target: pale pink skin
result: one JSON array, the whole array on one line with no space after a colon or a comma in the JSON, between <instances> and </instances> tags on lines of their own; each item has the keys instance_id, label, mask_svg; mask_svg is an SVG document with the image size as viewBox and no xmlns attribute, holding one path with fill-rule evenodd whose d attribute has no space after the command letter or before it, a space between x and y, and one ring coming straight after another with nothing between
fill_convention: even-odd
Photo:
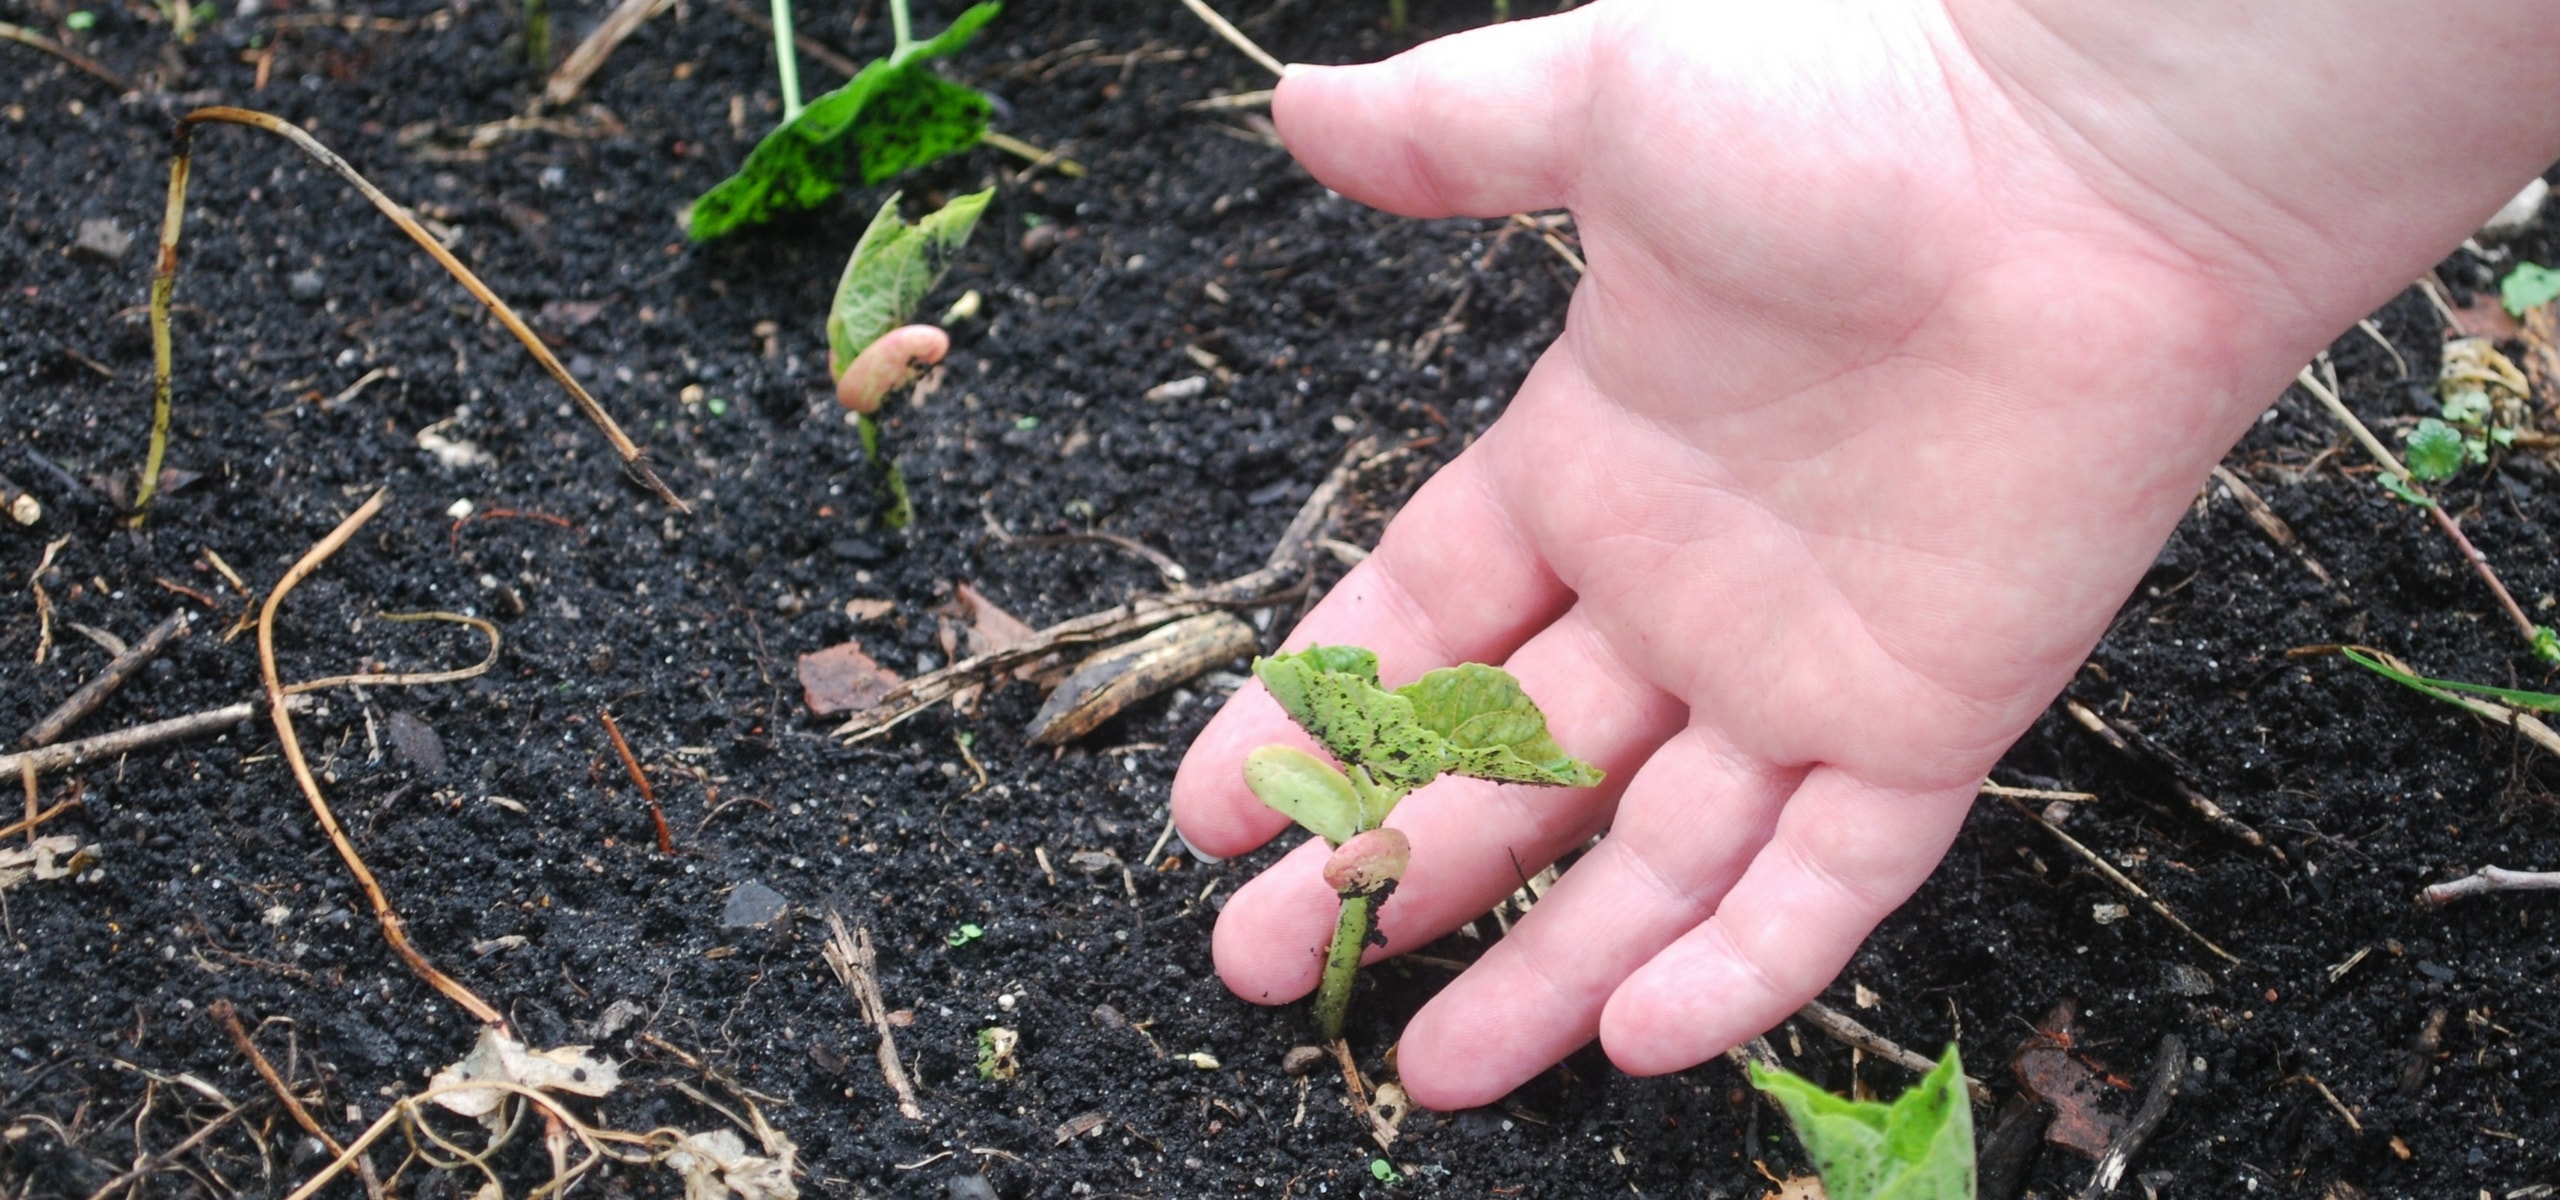
<instances>
[{"instance_id":1,"label":"pale pink skin","mask_svg":"<svg viewBox=\"0 0 2560 1200\"><path fill-rule=\"evenodd\" d=\"M836 373L836 392L841 405L856 412L869 413L877 410L887 396L914 381L923 371L940 362L949 352L949 336L945 330L931 325L907 325L890 330L859 353L851 364ZM838 368L831 350L830 368Z\"/></svg>"},{"instance_id":2,"label":"pale pink skin","mask_svg":"<svg viewBox=\"0 0 2560 1200\"><path fill-rule=\"evenodd\" d=\"M1521 923L1413 1019L1399 1064L1413 1098L1438 1108L1488 1103L1596 1035L1619 1066L1643 1074L1685 1068L1773 1025L1828 983L1873 926L1918 887L1952 839L1986 770L2069 679L2217 459L2309 356L2428 266L2560 152L2560 106L2519 100L2560 94L2560 7L2543 0L2154 0L1984 0L1891 4L1601 0L1569 13L1448 37L1381 65L1297 72L1279 86L1274 118L1316 178L1357 200L1416 217L1572 208L1589 263L1566 324L1500 421L1414 497L1376 548L1288 639L1376 648L1390 686L1463 659L1505 664L1550 714L1559 743L1608 769L1606 786L1573 794L1445 779L1394 810L1416 853L1384 922L1390 945L1416 947L1490 908L1529 869L1610 830ZM1277 1005L1313 989L1336 914L1313 842L1238 891L1213 935L1218 971L1240 997ZM1239 692L1188 753L1173 798L1185 839L1212 856L1247 851L1287 824L1243 787L1238 762L1255 745L1301 737L1257 685Z\"/></svg>"}]
</instances>

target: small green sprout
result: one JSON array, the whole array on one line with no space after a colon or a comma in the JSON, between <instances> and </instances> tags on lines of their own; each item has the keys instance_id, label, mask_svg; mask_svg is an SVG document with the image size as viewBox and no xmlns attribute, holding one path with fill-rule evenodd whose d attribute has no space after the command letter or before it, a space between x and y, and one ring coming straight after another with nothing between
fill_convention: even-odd
<instances>
[{"instance_id":1,"label":"small green sprout","mask_svg":"<svg viewBox=\"0 0 2560 1200\"><path fill-rule=\"evenodd\" d=\"M994 1082L1014 1079L1019 1073L1019 1064L1015 1055L1020 1036L1016 1030L1000 1027L986 1027L976 1033L977 1050L976 1067L979 1077L985 1081Z\"/></svg>"},{"instance_id":2,"label":"small green sprout","mask_svg":"<svg viewBox=\"0 0 2560 1200\"><path fill-rule=\"evenodd\" d=\"M1398 1172L1391 1162L1382 1158L1372 1160L1370 1164L1370 1172L1377 1181L1393 1186L1405 1182L1405 1176Z\"/></svg>"},{"instance_id":3,"label":"small green sprout","mask_svg":"<svg viewBox=\"0 0 2560 1200\"><path fill-rule=\"evenodd\" d=\"M2520 318L2529 310L2560 299L2560 270L2525 260L2500 282L2500 296L2502 305L2509 315Z\"/></svg>"},{"instance_id":4,"label":"small green sprout","mask_svg":"<svg viewBox=\"0 0 2560 1200\"><path fill-rule=\"evenodd\" d=\"M2406 440L2406 464L2411 474L2421 481L2433 482L2450 478L2471 462L2464 436L2445 421L2434 417L2421 418Z\"/></svg>"},{"instance_id":5,"label":"small green sprout","mask_svg":"<svg viewBox=\"0 0 2560 1200\"><path fill-rule=\"evenodd\" d=\"M68 29L78 32L85 32L95 27L98 18L94 12L85 9L72 11L65 16L64 23Z\"/></svg>"},{"instance_id":6,"label":"small green sprout","mask_svg":"<svg viewBox=\"0 0 2560 1200\"><path fill-rule=\"evenodd\" d=\"M2394 660L2360 647L2340 647L2339 653L2352 663L2392 681L2440 700L2451 702L2455 699L2450 693L2467 693L2491 697L2519 709L2541 712L2560 712L2560 695L2421 676L2409 672ZM2560 663L2560 634L2547 626L2536 626L2534 640L2537 657L2548 663Z\"/></svg>"},{"instance_id":7,"label":"small green sprout","mask_svg":"<svg viewBox=\"0 0 2560 1200\"><path fill-rule=\"evenodd\" d=\"M945 273L994 194L990 189L957 197L912 225L899 216L899 194L893 193L883 204L852 252L833 298L825 326L838 401L856 414L856 423L868 460L883 471L887 507L881 520L887 528L902 528L911 521L913 507L899 462L883 457L878 426L872 415L891 392L911 382L922 369L940 361L949 348L948 334L934 326L903 324Z\"/></svg>"},{"instance_id":8,"label":"small green sprout","mask_svg":"<svg viewBox=\"0 0 2560 1200\"><path fill-rule=\"evenodd\" d=\"M1754 1086L1769 1094L1787 1113L1831 1200L1974 1200L1977 1193L1972 1117L1957 1049L1951 1044L1941 1060L1922 1080L1890 1104L1842 1099L1787 1071L1754 1065L1749 1070Z\"/></svg>"},{"instance_id":9,"label":"small green sprout","mask_svg":"<svg viewBox=\"0 0 2560 1200\"><path fill-rule=\"evenodd\" d=\"M972 146L982 138L993 106L985 95L932 73L927 61L961 50L1002 9L998 3L976 3L935 38L918 42L908 37L906 0L890 0L897 38L890 56L868 63L844 86L818 97L759 141L738 172L695 201L686 225L694 241L707 241L784 214L813 209L838 193L850 178L868 186Z\"/></svg>"},{"instance_id":10,"label":"small green sprout","mask_svg":"<svg viewBox=\"0 0 2560 1200\"><path fill-rule=\"evenodd\" d=\"M1376 912L1402 877L1412 852L1405 836L1383 824L1401 798L1445 774L1542 786L1589 787L1602 781L1601 770L1564 752L1548 733L1546 719L1515 678L1498 668L1474 663L1429 672L1410 685L1389 691L1379 683L1377 656L1362 648L1314 646L1300 652L1257 659L1253 671L1283 710L1342 766L1288 746L1268 745L1249 753L1243 766L1246 783L1261 801L1336 848L1324 871L1342 904L1315 1005L1317 1032L1327 1041L1341 1036L1359 958L1372 939Z\"/></svg>"},{"instance_id":11,"label":"small green sprout","mask_svg":"<svg viewBox=\"0 0 2560 1200\"><path fill-rule=\"evenodd\" d=\"M945 937L946 945L952 948L958 948L983 937L986 931L980 926L973 923L964 923Z\"/></svg>"}]
</instances>

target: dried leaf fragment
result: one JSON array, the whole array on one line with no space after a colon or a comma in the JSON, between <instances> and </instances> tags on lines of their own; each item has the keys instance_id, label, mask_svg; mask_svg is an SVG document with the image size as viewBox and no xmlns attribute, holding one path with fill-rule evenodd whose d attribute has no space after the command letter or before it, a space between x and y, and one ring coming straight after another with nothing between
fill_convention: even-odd
<instances>
[{"instance_id":1,"label":"dried leaf fragment","mask_svg":"<svg viewBox=\"0 0 2560 1200\"><path fill-rule=\"evenodd\" d=\"M0 892L29 880L50 881L75 876L100 862L99 849L93 845L83 847L75 835L38 837L31 845L0 846Z\"/></svg>"},{"instance_id":2,"label":"dried leaf fragment","mask_svg":"<svg viewBox=\"0 0 2560 1200\"><path fill-rule=\"evenodd\" d=\"M688 1135L680 1146L666 1157L665 1164L685 1179L686 1200L728 1200L733 1192L743 1200L796 1200L799 1193L791 1180L793 1148L785 1138L774 1157L747 1153L743 1140L734 1132L724 1129Z\"/></svg>"},{"instance_id":3,"label":"dried leaf fragment","mask_svg":"<svg viewBox=\"0 0 2560 1200\"><path fill-rule=\"evenodd\" d=\"M847 642L798 657L798 676L804 690L804 700L814 715L823 717L866 708L877 702L905 680L869 657L856 642Z\"/></svg>"},{"instance_id":4,"label":"dried leaf fragment","mask_svg":"<svg viewBox=\"0 0 2560 1200\"><path fill-rule=\"evenodd\" d=\"M1164 691L1220 665L1253 652L1256 634L1248 624L1229 613L1209 613L1166 625L1132 641L1088 656L1051 695L1033 719L1029 738L1033 745L1060 745L1091 732L1131 704Z\"/></svg>"},{"instance_id":5,"label":"dried leaf fragment","mask_svg":"<svg viewBox=\"0 0 2560 1200\"><path fill-rule=\"evenodd\" d=\"M430 1089L455 1089L433 1096L435 1102L450 1111L480 1120L494 1135L503 1133L506 1123L499 1114L508 1092L498 1088L477 1088L457 1086L485 1080L509 1082L527 1088L593 1097L606 1096L620 1085L618 1069L612 1062L591 1057L584 1046L566 1046L535 1052L493 1028L484 1026L472 1052L460 1061L436 1073L430 1080Z\"/></svg>"}]
</instances>

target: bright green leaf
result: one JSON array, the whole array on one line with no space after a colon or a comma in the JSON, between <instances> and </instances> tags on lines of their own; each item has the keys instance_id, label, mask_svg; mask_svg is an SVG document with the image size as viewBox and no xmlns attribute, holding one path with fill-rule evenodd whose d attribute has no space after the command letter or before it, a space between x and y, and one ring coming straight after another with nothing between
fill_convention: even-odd
<instances>
[{"instance_id":1,"label":"bright green leaf","mask_svg":"<svg viewBox=\"0 0 2560 1200\"><path fill-rule=\"evenodd\" d=\"M2452 477L2466 465L2469 459L2462 434L2440 419L2429 417L2420 420L2416 428L2406 438L2406 464L2410 473L2421 481L2437 481Z\"/></svg>"},{"instance_id":2,"label":"bright green leaf","mask_svg":"<svg viewBox=\"0 0 2560 1200\"><path fill-rule=\"evenodd\" d=\"M1308 753L1286 746L1266 745L1248 754L1243 769L1247 785L1264 804L1337 847L1364 829L1361 804L1350 780L1332 765Z\"/></svg>"},{"instance_id":3,"label":"bright green leaf","mask_svg":"<svg viewBox=\"0 0 2560 1200\"><path fill-rule=\"evenodd\" d=\"M87 10L75 10L65 15L64 23L67 28L73 31L88 31L96 25L97 17L94 12Z\"/></svg>"},{"instance_id":4,"label":"bright green leaf","mask_svg":"<svg viewBox=\"0 0 2560 1200\"><path fill-rule=\"evenodd\" d=\"M1511 674L1489 665L1471 663L1430 672L1397 692L1412 701L1418 722L1447 738L1455 751L1446 770L1471 777L1556 786L1585 787L1597 785L1604 775L1597 768L1565 753L1552 739L1542 713Z\"/></svg>"},{"instance_id":5,"label":"bright green leaf","mask_svg":"<svg viewBox=\"0 0 2560 1200\"><path fill-rule=\"evenodd\" d=\"M975 923L964 923L946 937L946 945L955 948L963 946L984 936L984 929Z\"/></svg>"},{"instance_id":6,"label":"bright green leaf","mask_svg":"<svg viewBox=\"0 0 2560 1200\"><path fill-rule=\"evenodd\" d=\"M831 354L839 368L850 364L868 345L906 321L946 270L993 196L993 189L960 196L912 225L898 215L899 194L893 193L881 206L848 260L829 311L826 328Z\"/></svg>"},{"instance_id":7,"label":"bright green leaf","mask_svg":"<svg viewBox=\"0 0 2560 1200\"><path fill-rule=\"evenodd\" d=\"M2376 477L2378 485L2397 498L2418 508L2431 508L2435 506L2435 500L2414 489L2402 476L2385 472Z\"/></svg>"},{"instance_id":8,"label":"bright green leaf","mask_svg":"<svg viewBox=\"0 0 2560 1200\"><path fill-rule=\"evenodd\" d=\"M1957 1051L1952 1045L1937 1067L1891 1105L1842 1099L1787 1071L1752 1066L1751 1081L1784 1107L1817 1170L1830 1200L1974 1200L1976 1189L1972 1117Z\"/></svg>"},{"instance_id":9,"label":"bright green leaf","mask_svg":"<svg viewBox=\"0 0 2560 1200\"><path fill-rule=\"evenodd\" d=\"M1380 687L1375 656L1362 648L1317 646L1298 653L1256 660L1254 671L1284 710L1336 757L1394 793L1385 803L1446 773L1514 782L1559 786L1590 786L1601 779L1599 770L1564 753L1549 736L1544 717L1511 676L1497 668L1474 663L1432 672L1393 693Z\"/></svg>"},{"instance_id":10,"label":"bright green leaf","mask_svg":"<svg viewBox=\"0 0 2560 1200\"><path fill-rule=\"evenodd\" d=\"M2527 261L2519 263L2518 267L2500 282L2501 304L2511 316L2522 317L2526 311L2560 298L2560 271Z\"/></svg>"},{"instance_id":11,"label":"bright green leaf","mask_svg":"<svg viewBox=\"0 0 2560 1200\"><path fill-rule=\"evenodd\" d=\"M983 134L991 106L983 94L930 73L924 61L957 50L1002 10L998 3L979 3L962 14L949 29L893 58L872 61L844 85L811 101L798 116L767 134L750 153L742 168L696 201L687 225L690 238L708 240L782 214L815 208L837 193L851 177L872 186L903 171L974 145Z\"/></svg>"},{"instance_id":12,"label":"bright green leaf","mask_svg":"<svg viewBox=\"0 0 2560 1200\"><path fill-rule=\"evenodd\" d=\"M2386 678L2439 699L2450 699L2442 692L2459 692L2490 696L2522 709L2544 712L2560 712L2560 695L2419 676L2400 670L2357 648L2345 647L2339 652L2351 662ZM2536 655L2548 661L2560 661L2560 636L2547 628L2537 626L2534 640Z\"/></svg>"},{"instance_id":13,"label":"bright green leaf","mask_svg":"<svg viewBox=\"0 0 2560 1200\"><path fill-rule=\"evenodd\" d=\"M1390 1162L1384 1159L1373 1159L1370 1165L1370 1170L1373 1177L1380 1182L1392 1185L1404 1183L1404 1176L1396 1170Z\"/></svg>"}]
</instances>

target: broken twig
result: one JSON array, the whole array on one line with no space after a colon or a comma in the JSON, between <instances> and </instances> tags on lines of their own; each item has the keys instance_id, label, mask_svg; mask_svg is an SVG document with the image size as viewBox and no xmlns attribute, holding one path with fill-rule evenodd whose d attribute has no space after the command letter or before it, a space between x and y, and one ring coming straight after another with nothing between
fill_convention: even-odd
<instances>
[{"instance_id":1,"label":"broken twig","mask_svg":"<svg viewBox=\"0 0 2560 1200\"><path fill-rule=\"evenodd\" d=\"M2197 816L2230 836L2264 852L2280 865L2291 866L2285 851L2186 782L2171 756L2134 730L2121 726L2073 699L2065 698L2063 704L2074 721L2120 754L2151 769Z\"/></svg>"},{"instance_id":2,"label":"broken twig","mask_svg":"<svg viewBox=\"0 0 2560 1200\"><path fill-rule=\"evenodd\" d=\"M2432 906L2440 906L2462 898L2497 892L2531 890L2560 890L2560 872L2519 871L2495 866L2487 866L2468 876L2427 886L2421 893L2421 900Z\"/></svg>"},{"instance_id":3,"label":"broken twig","mask_svg":"<svg viewBox=\"0 0 2560 1200\"><path fill-rule=\"evenodd\" d=\"M96 677L88 681L21 737L21 747L30 749L48 745L98 706L134 672L157 655L171 640L187 631L191 618L187 612L179 609L148 632L143 639L116 656Z\"/></svg>"},{"instance_id":4,"label":"broken twig","mask_svg":"<svg viewBox=\"0 0 2560 1200\"><path fill-rule=\"evenodd\" d=\"M911 1120L924 1121L924 1113L897 1052L887 1008L877 981L877 957L867 928L850 934L840 915L831 907L826 915L830 935L822 948L822 957L853 996L863 1019L874 1026L879 1038L878 1057L885 1079L897 1097L900 1113Z\"/></svg>"},{"instance_id":5,"label":"broken twig","mask_svg":"<svg viewBox=\"0 0 2560 1200\"><path fill-rule=\"evenodd\" d=\"M2156 1054L2153 1072L2140 1108L2098 1162L2087 1187L2080 1194L2081 1200L2089 1200L2112 1193L2130 1164L2165 1117L2169 1107L2190 1070L2187 1051L2183 1040L2174 1034L2163 1037Z\"/></svg>"},{"instance_id":6,"label":"broken twig","mask_svg":"<svg viewBox=\"0 0 2560 1200\"><path fill-rule=\"evenodd\" d=\"M1875 1033L1845 1014L1816 1001L1806 1004L1794 1015L1834 1039L1924 1076L1937 1066L1935 1062ZM1973 1103L1987 1107L1993 1103L1992 1093L1984 1083L1968 1075L1965 1079L1966 1090Z\"/></svg>"},{"instance_id":7,"label":"broken twig","mask_svg":"<svg viewBox=\"0 0 2560 1200\"><path fill-rule=\"evenodd\" d=\"M543 99L549 105L566 104L575 98L591 77L623 42L649 20L673 6L675 0L622 0L607 18L561 62L545 83Z\"/></svg>"},{"instance_id":8,"label":"broken twig","mask_svg":"<svg viewBox=\"0 0 2560 1200\"><path fill-rule=\"evenodd\" d=\"M2211 953L2235 965L2242 961L2203 936L2187 924L2163 903L2086 846L2017 800L2004 798L2020 814L2052 835L2093 867L2109 882L2133 898L2138 900Z\"/></svg>"}]
</instances>

